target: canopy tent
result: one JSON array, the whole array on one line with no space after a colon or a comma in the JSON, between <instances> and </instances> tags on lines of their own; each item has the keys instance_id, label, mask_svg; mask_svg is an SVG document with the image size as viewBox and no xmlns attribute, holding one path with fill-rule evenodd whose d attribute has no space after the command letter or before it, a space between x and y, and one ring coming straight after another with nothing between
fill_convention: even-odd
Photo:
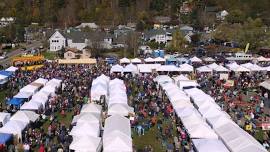
<instances>
[{"instance_id":1,"label":"canopy tent","mask_svg":"<svg viewBox=\"0 0 270 152\"><path fill-rule=\"evenodd\" d=\"M230 71L226 68L220 65L217 66L217 67L213 69L214 71L219 72L228 72Z\"/></svg>"},{"instance_id":2,"label":"canopy tent","mask_svg":"<svg viewBox=\"0 0 270 152\"><path fill-rule=\"evenodd\" d=\"M32 95L40 88L37 86L32 85L28 85L26 86L21 89L20 90L19 92L27 93L31 93Z\"/></svg>"},{"instance_id":3,"label":"canopy tent","mask_svg":"<svg viewBox=\"0 0 270 152\"><path fill-rule=\"evenodd\" d=\"M238 66L237 68L233 69L231 69L235 72L250 72L250 70L242 66Z\"/></svg>"},{"instance_id":4,"label":"canopy tent","mask_svg":"<svg viewBox=\"0 0 270 152\"><path fill-rule=\"evenodd\" d=\"M265 71L269 72L270 70L270 66L266 67L263 67Z\"/></svg>"},{"instance_id":5,"label":"canopy tent","mask_svg":"<svg viewBox=\"0 0 270 152\"><path fill-rule=\"evenodd\" d=\"M118 64L112 66L110 71L111 73L118 72L122 73L124 68L120 65Z\"/></svg>"},{"instance_id":6,"label":"canopy tent","mask_svg":"<svg viewBox=\"0 0 270 152\"><path fill-rule=\"evenodd\" d=\"M183 81L188 80L190 79L185 76L181 74L181 75L174 77L173 78L173 79L175 83L176 85L178 81Z\"/></svg>"},{"instance_id":7,"label":"canopy tent","mask_svg":"<svg viewBox=\"0 0 270 152\"><path fill-rule=\"evenodd\" d=\"M214 117L217 116L221 115L222 111L214 106L210 106L210 107L199 108L199 112L201 113L204 118Z\"/></svg>"},{"instance_id":8,"label":"canopy tent","mask_svg":"<svg viewBox=\"0 0 270 152\"><path fill-rule=\"evenodd\" d=\"M24 99L22 98L14 98L10 99L7 103L7 104L16 106L19 107L22 103L23 105Z\"/></svg>"},{"instance_id":9,"label":"canopy tent","mask_svg":"<svg viewBox=\"0 0 270 152\"><path fill-rule=\"evenodd\" d=\"M171 83L174 81L167 75L161 75L157 76L154 80L155 81L159 84L164 83Z\"/></svg>"},{"instance_id":10,"label":"canopy tent","mask_svg":"<svg viewBox=\"0 0 270 152\"><path fill-rule=\"evenodd\" d=\"M265 71L265 69L255 64L249 63L245 63L247 64L242 64L240 65L250 70L251 71Z\"/></svg>"},{"instance_id":11,"label":"canopy tent","mask_svg":"<svg viewBox=\"0 0 270 152\"><path fill-rule=\"evenodd\" d=\"M137 66L139 70L140 73L152 73L152 70L156 70L157 68L161 66L161 64L138 64Z\"/></svg>"},{"instance_id":12,"label":"canopy tent","mask_svg":"<svg viewBox=\"0 0 270 152\"><path fill-rule=\"evenodd\" d=\"M262 82L258 85L268 90L270 90L270 80L266 80Z\"/></svg>"},{"instance_id":13,"label":"canopy tent","mask_svg":"<svg viewBox=\"0 0 270 152\"><path fill-rule=\"evenodd\" d=\"M28 102L25 102L20 108L20 110L38 110L42 107L42 103L34 102L30 102L32 101Z\"/></svg>"},{"instance_id":14,"label":"canopy tent","mask_svg":"<svg viewBox=\"0 0 270 152\"><path fill-rule=\"evenodd\" d=\"M136 64L142 63L141 59L135 58L133 59L131 59L131 63Z\"/></svg>"},{"instance_id":15,"label":"canopy tent","mask_svg":"<svg viewBox=\"0 0 270 152\"><path fill-rule=\"evenodd\" d=\"M228 114L224 112L224 113L218 115L213 117L208 117L207 120L208 124L213 128L217 128L222 126L228 123L232 123L236 125L230 118Z\"/></svg>"},{"instance_id":16,"label":"canopy tent","mask_svg":"<svg viewBox=\"0 0 270 152\"><path fill-rule=\"evenodd\" d=\"M128 102L127 96L123 96L116 94L112 97L111 96L108 102L109 107L110 105L118 103L116 104L127 104Z\"/></svg>"},{"instance_id":17,"label":"canopy tent","mask_svg":"<svg viewBox=\"0 0 270 152\"><path fill-rule=\"evenodd\" d=\"M9 134L18 135L20 138L21 136L22 131L26 128L27 124L26 122L19 121L15 121L11 120L9 121L1 128L0 129L0 133L4 133Z\"/></svg>"},{"instance_id":18,"label":"canopy tent","mask_svg":"<svg viewBox=\"0 0 270 152\"><path fill-rule=\"evenodd\" d=\"M133 73L138 73L138 69L136 65L132 64L128 64L123 70L123 72L127 72L130 73L128 72Z\"/></svg>"},{"instance_id":19,"label":"canopy tent","mask_svg":"<svg viewBox=\"0 0 270 152\"><path fill-rule=\"evenodd\" d=\"M154 62L165 62L166 60L165 59L161 57L158 57L154 59Z\"/></svg>"},{"instance_id":20,"label":"canopy tent","mask_svg":"<svg viewBox=\"0 0 270 152\"><path fill-rule=\"evenodd\" d=\"M40 78L36 80L35 79L34 83L38 83L43 85L44 87L45 85L48 81L49 80L42 78Z\"/></svg>"},{"instance_id":21,"label":"canopy tent","mask_svg":"<svg viewBox=\"0 0 270 152\"><path fill-rule=\"evenodd\" d=\"M215 64L217 63L213 63L206 66L212 69L212 70L216 69L219 65Z\"/></svg>"},{"instance_id":22,"label":"canopy tent","mask_svg":"<svg viewBox=\"0 0 270 152\"><path fill-rule=\"evenodd\" d=\"M149 57L145 59L144 58L144 62L148 63L152 62L156 62L155 61L153 58Z\"/></svg>"},{"instance_id":23,"label":"canopy tent","mask_svg":"<svg viewBox=\"0 0 270 152\"><path fill-rule=\"evenodd\" d=\"M186 117L193 114L194 112L198 112L197 111L194 107L186 107L182 108L174 108L175 111L178 117Z\"/></svg>"},{"instance_id":24,"label":"canopy tent","mask_svg":"<svg viewBox=\"0 0 270 152\"><path fill-rule=\"evenodd\" d=\"M213 70L207 66L202 66L196 69L198 73L199 71L199 73L206 72L212 72Z\"/></svg>"},{"instance_id":25,"label":"canopy tent","mask_svg":"<svg viewBox=\"0 0 270 152\"><path fill-rule=\"evenodd\" d=\"M0 144L4 144L4 145L8 142L12 140L12 134L2 133L0 133Z\"/></svg>"},{"instance_id":26,"label":"canopy tent","mask_svg":"<svg viewBox=\"0 0 270 152\"><path fill-rule=\"evenodd\" d=\"M116 84L124 84L124 81L120 79L116 78L114 79L109 82L109 86Z\"/></svg>"},{"instance_id":27,"label":"canopy tent","mask_svg":"<svg viewBox=\"0 0 270 152\"><path fill-rule=\"evenodd\" d=\"M157 70L157 71L162 72L178 72L181 70L179 68L174 65L161 65Z\"/></svg>"},{"instance_id":28,"label":"canopy tent","mask_svg":"<svg viewBox=\"0 0 270 152\"><path fill-rule=\"evenodd\" d=\"M29 124L27 123L34 122L39 118L39 115L32 111L18 111L9 119L15 121L19 121Z\"/></svg>"},{"instance_id":29,"label":"canopy tent","mask_svg":"<svg viewBox=\"0 0 270 152\"><path fill-rule=\"evenodd\" d=\"M10 119L11 114L10 113L0 112L0 121L4 126Z\"/></svg>"},{"instance_id":30,"label":"canopy tent","mask_svg":"<svg viewBox=\"0 0 270 152\"><path fill-rule=\"evenodd\" d=\"M19 69L16 67L12 66L8 68L4 71L15 72Z\"/></svg>"},{"instance_id":31,"label":"canopy tent","mask_svg":"<svg viewBox=\"0 0 270 152\"><path fill-rule=\"evenodd\" d=\"M110 80L110 77L107 76L103 74L102 74L98 77L97 78L97 79L103 80L107 82L107 84Z\"/></svg>"},{"instance_id":32,"label":"canopy tent","mask_svg":"<svg viewBox=\"0 0 270 152\"><path fill-rule=\"evenodd\" d=\"M47 95L48 96L52 95L52 97L55 93L56 89L56 87L49 85L47 85L41 89L38 93L42 93Z\"/></svg>"},{"instance_id":33,"label":"canopy tent","mask_svg":"<svg viewBox=\"0 0 270 152\"><path fill-rule=\"evenodd\" d=\"M37 93L33 95L31 100L33 100L37 101L41 103L46 103L48 101L49 97L46 93L40 91L38 92Z\"/></svg>"},{"instance_id":34,"label":"canopy tent","mask_svg":"<svg viewBox=\"0 0 270 152\"><path fill-rule=\"evenodd\" d=\"M99 137L100 133L100 124L98 123L77 123L77 125L73 127L71 131L70 130L70 135L73 136L79 137L88 136L95 137Z\"/></svg>"},{"instance_id":35,"label":"canopy tent","mask_svg":"<svg viewBox=\"0 0 270 152\"><path fill-rule=\"evenodd\" d=\"M120 60L120 64L126 64L130 63L130 60L127 58L123 58L121 59Z\"/></svg>"},{"instance_id":36,"label":"canopy tent","mask_svg":"<svg viewBox=\"0 0 270 152\"><path fill-rule=\"evenodd\" d=\"M216 133L206 124L202 123L204 124L199 124L191 126L192 127L187 128L189 135L190 133L190 138L194 138L193 139L195 138L198 139L196 138L212 139L218 139L218 137ZM191 119L190 121L192 121Z\"/></svg>"},{"instance_id":37,"label":"canopy tent","mask_svg":"<svg viewBox=\"0 0 270 152\"><path fill-rule=\"evenodd\" d=\"M227 67L231 70L237 69L239 66L236 62L232 62L234 63L227 64L226 67Z\"/></svg>"},{"instance_id":38,"label":"canopy tent","mask_svg":"<svg viewBox=\"0 0 270 152\"><path fill-rule=\"evenodd\" d=\"M72 119L72 124L77 123L86 123L93 124L91 123L99 124L101 121L100 114L86 113L81 113L81 114L74 116L73 121Z\"/></svg>"},{"instance_id":39,"label":"canopy tent","mask_svg":"<svg viewBox=\"0 0 270 152\"><path fill-rule=\"evenodd\" d=\"M32 93L26 92L18 92L13 98L25 99L29 99L32 95Z\"/></svg>"},{"instance_id":40,"label":"canopy tent","mask_svg":"<svg viewBox=\"0 0 270 152\"><path fill-rule=\"evenodd\" d=\"M261 56L256 59L256 60L260 62L269 62L270 61L269 58L266 58L262 56Z\"/></svg>"},{"instance_id":41,"label":"canopy tent","mask_svg":"<svg viewBox=\"0 0 270 152\"><path fill-rule=\"evenodd\" d=\"M105 95L107 98L108 94L108 86L106 85L98 84L94 84L96 85L92 85L91 90L91 100L100 100L100 97L103 95Z\"/></svg>"},{"instance_id":42,"label":"canopy tent","mask_svg":"<svg viewBox=\"0 0 270 152\"><path fill-rule=\"evenodd\" d=\"M216 132L223 141L230 151L245 152L267 152L267 151L259 142L246 132L237 126L231 123L228 123L224 125L215 129Z\"/></svg>"},{"instance_id":43,"label":"canopy tent","mask_svg":"<svg viewBox=\"0 0 270 152\"><path fill-rule=\"evenodd\" d=\"M74 137L72 142L69 147L69 149L76 151L83 152L100 152L101 150L101 138L99 137L84 136L82 137Z\"/></svg>"},{"instance_id":44,"label":"canopy tent","mask_svg":"<svg viewBox=\"0 0 270 152\"><path fill-rule=\"evenodd\" d=\"M132 139L122 134L118 134L115 132L109 137L103 138L103 152L133 152L132 147Z\"/></svg>"},{"instance_id":45,"label":"canopy tent","mask_svg":"<svg viewBox=\"0 0 270 152\"><path fill-rule=\"evenodd\" d=\"M205 57L207 58L203 58L203 61L208 62L215 62L216 60L210 57Z\"/></svg>"},{"instance_id":46,"label":"canopy tent","mask_svg":"<svg viewBox=\"0 0 270 152\"><path fill-rule=\"evenodd\" d=\"M101 106L94 103L91 103L83 105L82 110L81 108L81 113L90 113L97 114L101 115L102 109L102 107Z\"/></svg>"},{"instance_id":47,"label":"canopy tent","mask_svg":"<svg viewBox=\"0 0 270 152\"><path fill-rule=\"evenodd\" d=\"M178 81L178 83L177 84L180 89L184 89L188 87L197 87L200 85L194 80L186 80L182 81Z\"/></svg>"},{"instance_id":48,"label":"canopy tent","mask_svg":"<svg viewBox=\"0 0 270 152\"><path fill-rule=\"evenodd\" d=\"M109 137L114 137L113 133L115 132L116 133L122 134L127 137L130 138L131 138L131 128L130 121L129 119L119 115L115 115L108 117L105 121L105 123L103 137L105 139Z\"/></svg>"},{"instance_id":49,"label":"canopy tent","mask_svg":"<svg viewBox=\"0 0 270 152\"><path fill-rule=\"evenodd\" d=\"M61 84L62 80L54 78L50 80L49 80L46 85L46 86L44 87L49 86L56 88L59 88Z\"/></svg>"},{"instance_id":50,"label":"canopy tent","mask_svg":"<svg viewBox=\"0 0 270 152\"><path fill-rule=\"evenodd\" d=\"M8 82L8 76L2 75L0 75L0 84L4 84Z\"/></svg>"},{"instance_id":51,"label":"canopy tent","mask_svg":"<svg viewBox=\"0 0 270 152\"><path fill-rule=\"evenodd\" d=\"M193 72L194 70L193 66L190 65L186 63L185 64L181 64L180 67L180 71L183 72Z\"/></svg>"},{"instance_id":52,"label":"canopy tent","mask_svg":"<svg viewBox=\"0 0 270 152\"><path fill-rule=\"evenodd\" d=\"M108 108L108 114L109 116L116 115L125 116L129 116L129 114L134 114L134 108L127 105L128 104L115 103L114 104L110 104L110 106Z\"/></svg>"},{"instance_id":53,"label":"canopy tent","mask_svg":"<svg viewBox=\"0 0 270 152\"><path fill-rule=\"evenodd\" d=\"M192 62L197 62L201 63L203 61L201 59L195 56L189 59L191 63Z\"/></svg>"},{"instance_id":54,"label":"canopy tent","mask_svg":"<svg viewBox=\"0 0 270 152\"><path fill-rule=\"evenodd\" d=\"M1 70L0 72L0 76L1 75L9 77L12 76L12 72Z\"/></svg>"},{"instance_id":55,"label":"canopy tent","mask_svg":"<svg viewBox=\"0 0 270 152\"><path fill-rule=\"evenodd\" d=\"M197 152L229 152L229 151L226 147L221 140L213 139L192 139L192 142Z\"/></svg>"}]
</instances>

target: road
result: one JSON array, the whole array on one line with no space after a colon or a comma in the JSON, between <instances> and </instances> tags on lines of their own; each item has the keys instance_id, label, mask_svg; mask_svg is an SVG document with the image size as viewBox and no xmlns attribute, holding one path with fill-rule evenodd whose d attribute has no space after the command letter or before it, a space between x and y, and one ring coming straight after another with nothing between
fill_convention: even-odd
<instances>
[{"instance_id":1,"label":"road","mask_svg":"<svg viewBox=\"0 0 270 152\"><path fill-rule=\"evenodd\" d=\"M8 58L0 60L0 65L4 66L5 67L11 63L11 59L16 56L21 54L25 52L22 51L22 48L21 48L14 50L8 52L10 53L7 53L7 56ZM25 45L27 46L25 47L27 50L32 48L36 48L42 45L42 43L38 41L34 41L33 43L32 41L32 44Z\"/></svg>"}]
</instances>

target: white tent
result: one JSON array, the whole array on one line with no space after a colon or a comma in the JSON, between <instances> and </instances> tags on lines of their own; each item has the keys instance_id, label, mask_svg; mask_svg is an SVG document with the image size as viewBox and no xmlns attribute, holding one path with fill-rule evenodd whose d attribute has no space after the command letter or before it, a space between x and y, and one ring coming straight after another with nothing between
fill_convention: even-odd
<instances>
[{"instance_id":1,"label":"white tent","mask_svg":"<svg viewBox=\"0 0 270 152\"><path fill-rule=\"evenodd\" d=\"M209 107L199 108L199 112L201 113L204 118L213 117L220 115L221 115L222 112L219 108L218 110L215 106L211 106Z\"/></svg>"},{"instance_id":2,"label":"white tent","mask_svg":"<svg viewBox=\"0 0 270 152\"><path fill-rule=\"evenodd\" d=\"M73 121L72 119L72 124L77 123L88 123L93 124L91 123L99 124L100 122L100 114L86 113L81 113L78 115L74 116Z\"/></svg>"},{"instance_id":3,"label":"white tent","mask_svg":"<svg viewBox=\"0 0 270 152\"><path fill-rule=\"evenodd\" d=\"M100 98L103 94L104 95L107 97L108 95L108 88L107 88L108 86L100 84L94 84L96 85L92 85L91 90L91 99L94 100L100 100Z\"/></svg>"},{"instance_id":4,"label":"white tent","mask_svg":"<svg viewBox=\"0 0 270 152\"><path fill-rule=\"evenodd\" d=\"M112 104L110 104L108 108L108 113L109 117L111 115L118 115L125 116L129 116L129 114L134 114L134 108L131 107L126 104L116 103Z\"/></svg>"},{"instance_id":5,"label":"white tent","mask_svg":"<svg viewBox=\"0 0 270 152\"><path fill-rule=\"evenodd\" d=\"M115 132L123 135L130 138L131 136L131 128L130 121L129 119L119 115L115 115L108 117L105 121L105 123L103 137L105 140L108 137L115 137L112 134Z\"/></svg>"},{"instance_id":6,"label":"white tent","mask_svg":"<svg viewBox=\"0 0 270 152\"><path fill-rule=\"evenodd\" d=\"M9 121L1 128L0 129L0 133L5 133L9 134L18 135L20 138L21 136L22 131L26 128L27 124L26 122L19 121L15 121L11 120Z\"/></svg>"},{"instance_id":7,"label":"white tent","mask_svg":"<svg viewBox=\"0 0 270 152\"><path fill-rule=\"evenodd\" d=\"M106 81L108 83L110 80L111 79L107 76L103 74L98 77L96 78L98 79Z\"/></svg>"},{"instance_id":8,"label":"white tent","mask_svg":"<svg viewBox=\"0 0 270 152\"><path fill-rule=\"evenodd\" d=\"M153 60L156 62L165 62L166 60L165 59L161 57L158 57Z\"/></svg>"},{"instance_id":9,"label":"white tent","mask_svg":"<svg viewBox=\"0 0 270 152\"><path fill-rule=\"evenodd\" d=\"M233 69L234 72L250 72L250 70L242 66L238 66L240 67Z\"/></svg>"},{"instance_id":10,"label":"white tent","mask_svg":"<svg viewBox=\"0 0 270 152\"><path fill-rule=\"evenodd\" d=\"M216 132L223 141L230 151L241 152L267 152L267 151L259 142L246 132L237 126L231 123L228 123L224 125L215 129Z\"/></svg>"},{"instance_id":11,"label":"white tent","mask_svg":"<svg viewBox=\"0 0 270 152\"><path fill-rule=\"evenodd\" d=\"M36 87L38 86L28 85L26 86L19 90L21 91L18 92L29 93L34 94L38 89L38 87Z\"/></svg>"},{"instance_id":12,"label":"white tent","mask_svg":"<svg viewBox=\"0 0 270 152\"><path fill-rule=\"evenodd\" d=\"M8 82L8 76L2 75L0 73L0 84L4 84Z\"/></svg>"},{"instance_id":13,"label":"white tent","mask_svg":"<svg viewBox=\"0 0 270 152\"><path fill-rule=\"evenodd\" d=\"M197 152L229 152L229 151L226 147L222 142L221 140L213 139L192 139L193 144L196 149Z\"/></svg>"},{"instance_id":14,"label":"white tent","mask_svg":"<svg viewBox=\"0 0 270 152\"><path fill-rule=\"evenodd\" d=\"M133 59L131 59L131 63L137 64L142 63L141 59L135 58Z\"/></svg>"},{"instance_id":15,"label":"white tent","mask_svg":"<svg viewBox=\"0 0 270 152\"><path fill-rule=\"evenodd\" d=\"M100 152L101 150L101 138L99 137L84 136L82 137L74 137L72 142L69 147L72 150L82 152Z\"/></svg>"},{"instance_id":16,"label":"white tent","mask_svg":"<svg viewBox=\"0 0 270 152\"><path fill-rule=\"evenodd\" d=\"M212 69L206 66L202 66L196 69L198 73L199 72L212 72Z\"/></svg>"},{"instance_id":17,"label":"white tent","mask_svg":"<svg viewBox=\"0 0 270 152\"><path fill-rule=\"evenodd\" d=\"M247 64L242 64L240 65L252 71L265 71L265 69L255 64L249 63L245 63Z\"/></svg>"},{"instance_id":18,"label":"white tent","mask_svg":"<svg viewBox=\"0 0 270 152\"><path fill-rule=\"evenodd\" d=\"M125 64L130 63L130 60L127 58L123 58L121 59L120 60L120 64Z\"/></svg>"},{"instance_id":19,"label":"white tent","mask_svg":"<svg viewBox=\"0 0 270 152\"><path fill-rule=\"evenodd\" d=\"M194 62L202 62L202 60L195 56L189 59L191 60L189 61Z\"/></svg>"},{"instance_id":20,"label":"white tent","mask_svg":"<svg viewBox=\"0 0 270 152\"><path fill-rule=\"evenodd\" d=\"M180 71L183 72L193 72L194 70L193 66L190 65L185 63L186 64L181 64L180 67Z\"/></svg>"},{"instance_id":21,"label":"white tent","mask_svg":"<svg viewBox=\"0 0 270 152\"><path fill-rule=\"evenodd\" d=\"M179 68L174 65L164 65L160 66L157 70L157 71L164 72L178 72L181 70Z\"/></svg>"},{"instance_id":22,"label":"white tent","mask_svg":"<svg viewBox=\"0 0 270 152\"><path fill-rule=\"evenodd\" d=\"M154 80L155 81L159 84L163 83L167 83L171 82L172 84L173 80L167 75L161 75L157 76Z\"/></svg>"},{"instance_id":23,"label":"white tent","mask_svg":"<svg viewBox=\"0 0 270 152\"><path fill-rule=\"evenodd\" d=\"M61 84L62 80L53 78L52 80L51 78L51 80L47 82L46 86L51 86L55 88L59 88Z\"/></svg>"},{"instance_id":24,"label":"white tent","mask_svg":"<svg viewBox=\"0 0 270 152\"><path fill-rule=\"evenodd\" d=\"M45 85L48 81L49 80L42 78L40 78L36 80L35 79L34 83L38 83L43 85L44 87Z\"/></svg>"},{"instance_id":25,"label":"white tent","mask_svg":"<svg viewBox=\"0 0 270 152\"><path fill-rule=\"evenodd\" d=\"M91 103L83 105L82 110L81 108L81 113L88 113L99 114L100 116L102 109L102 107L101 106L94 103Z\"/></svg>"},{"instance_id":26,"label":"white tent","mask_svg":"<svg viewBox=\"0 0 270 152\"><path fill-rule=\"evenodd\" d=\"M17 93L14 97L15 98L20 98L27 99L31 97L32 95L32 93L26 92L21 92Z\"/></svg>"},{"instance_id":27,"label":"white tent","mask_svg":"<svg viewBox=\"0 0 270 152\"><path fill-rule=\"evenodd\" d=\"M73 127L70 133L71 136L82 137L82 136L86 136L99 137L100 133L100 124L98 123L77 123L77 125Z\"/></svg>"},{"instance_id":28,"label":"white tent","mask_svg":"<svg viewBox=\"0 0 270 152\"><path fill-rule=\"evenodd\" d=\"M227 67L231 70L237 69L239 66L236 62L232 62L234 63L228 64L225 66Z\"/></svg>"},{"instance_id":29,"label":"white tent","mask_svg":"<svg viewBox=\"0 0 270 152\"><path fill-rule=\"evenodd\" d=\"M149 57L143 60L147 63L154 62L156 61L153 59L153 58Z\"/></svg>"},{"instance_id":30,"label":"white tent","mask_svg":"<svg viewBox=\"0 0 270 152\"><path fill-rule=\"evenodd\" d=\"M122 96L118 94L115 94L112 98L110 95L110 98L108 102L109 107L110 105L118 103L119 104L127 104L128 102L127 96Z\"/></svg>"},{"instance_id":31,"label":"white tent","mask_svg":"<svg viewBox=\"0 0 270 152\"><path fill-rule=\"evenodd\" d=\"M55 86L48 85L48 82L47 85L40 90L39 92L41 92L47 95L48 96L52 95L53 96L55 94L56 88Z\"/></svg>"},{"instance_id":32,"label":"white tent","mask_svg":"<svg viewBox=\"0 0 270 152\"><path fill-rule=\"evenodd\" d=\"M31 102L25 102L20 108L20 110L39 110L42 106L42 104L37 102L33 102L29 101Z\"/></svg>"},{"instance_id":33,"label":"white tent","mask_svg":"<svg viewBox=\"0 0 270 152\"><path fill-rule=\"evenodd\" d=\"M113 135L105 138L103 138L103 152L133 152L132 147L132 140L131 138L126 136L122 134L117 134L115 131L114 133L110 135Z\"/></svg>"},{"instance_id":34,"label":"white tent","mask_svg":"<svg viewBox=\"0 0 270 152\"><path fill-rule=\"evenodd\" d=\"M10 113L0 112L0 121L4 126L10 119L10 115L11 117Z\"/></svg>"},{"instance_id":35,"label":"white tent","mask_svg":"<svg viewBox=\"0 0 270 152\"><path fill-rule=\"evenodd\" d=\"M226 68L220 65L215 68L213 70L217 72L226 72L230 71Z\"/></svg>"},{"instance_id":36,"label":"white tent","mask_svg":"<svg viewBox=\"0 0 270 152\"><path fill-rule=\"evenodd\" d=\"M12 66L8 68L4 71L15 72L19 69L16 67Z\"/></svg>"},{"instance_id":37,"label":"white tent","mask_svg":"<svg viewBox=\"0 0 270 152\"><path fill-rule=\"evenodd\" d=\"M123 72L137 73L138 73L138 69L136 65L132 64L128 64L123 70Z\"/></svg>"},{"instance_id":38,"label":"white tent","mask_svg":"<svg viewBox=\"0 0 270 152\"><path fill-rule=\"evenodd\" d=\"M174 108L175 111L178 117L186 117L193 114L196 110L194 107L186 107L182 108L175 108L177 109Z\"/></svg>"},{"instance_id":39,"label":"white tent","mask_svg":"<svg viewBox=\"0 0 270 152\"><path fill-rule=\"evenodd\" d=\"M181 75L174 77L173 78L173 79L175 83L176 85L178 81L188 80L190 79L185 76L181 74Z\"/></svg>"},{"instance_id":40,"label":"white tent","mask_svg":"<svg viewBox=\"0 0 270 152\"><path fill-rule=\"evenodd\" d=\"M215 64L217 63L213 63L208 65L207 66L213 70L217 68L219 65Z\"/></svg>"},{"instance_id":41,"label":"white tent","mask_svg":"<svg viewBox=\"0 0 270 152\"><path fill-rule=\"evenodd\" d=\"M197 138L212 139L218 139L218 137L216 133L206 124L202 123L204 124L199 124L191 126L192 127L187 128L189 135L190 133L190 138ZM190 121L192 121L191 119Z\"/></svg>"},{"instance_id":42,"label":"white tent","mask_svg":"<svg viewBox=\"0 0 270 152\"><path fill-rule=\"evenodd\" d=\"M150 73L153 71L151 70L156 70L157 68L161 66L161 64L138 64L137 66L139 70L140 73Z\"/></svg>"},{"instance_id":43,"label":"white tent","mask_svg":"<svg viewBox=\"0 0 270 152\"><path fill-rule=\"evenodd\" d=\"M217 128L222 126L228 123L232 123L236 125L230 118L227 113L225 113L212 117L208 117L207 120L208 124L213 128Z\"/></svg>"},{"instance_id":44,"label":"white tent","mask_svg":"<svg viewBox=\"0 0 270 152\"><path fill-rule=\"evenodd\" d=\"M256 60L260 62L266 62L270 61L269 59L262 56L261 56L256 59Z\"/></svg>"},{"instance_id":45,"label":"white tent","mask_svg":"<svg viewBox=\"0 0 270 152\"><path fill-rule=\"evenodd\" d=\"M188 80L184 81L178 81L178 83L177 84L180 89L182 89L186 87L197 87L200 85L194 80Z\"/></svg>"},{"instance_id":46,"label":"white tent","mask_svg":"<svg viewBox=\"0 0 270 152\"><path fill-rule=\"evenodd\" d=\"M109 82L109 86L116 84L124 84L124 81L117 78L114 79Z\"/></svg>"},{"instance_id":47,"label":"white tent","mask_svg":"<svg viewBox=\"0 0 270 152\"><path fill-rule=\"evenodd\" d=\"M39 118L39 115L32 111L18 111L9 119L12 120L19 121L27 123L34 122Z\"/></svg>"},{"instance_id":48,"label":"white tent","mask_svg":"<svg viewBox=\"0 0 270 152\"><path fill-rule=\"evenodd\" d=\"M112 73L117 72L121 72L122 73L124 68L120 65L118 64L113 66L112 65L110 72Z\"/></svg>"},{"instance_id":49,"label":"white tent","mask_svg":"<svg viewBox=\"0 0 270 152\"><path fill-rule=\"evenodd\" d=\"M207 57L202 59L206 62L215 62L216 60L210 57Z\"/></svg>"}]
</instances>

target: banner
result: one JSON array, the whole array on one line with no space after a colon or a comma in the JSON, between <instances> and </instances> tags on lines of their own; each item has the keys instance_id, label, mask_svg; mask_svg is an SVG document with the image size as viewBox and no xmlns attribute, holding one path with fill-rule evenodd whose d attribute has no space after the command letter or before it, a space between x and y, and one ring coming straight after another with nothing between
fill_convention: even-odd
<instances>
[{"instance_id":1,"label":"banner","mask_svg":"<svg viewBox=\"0 0 270 152\"><path fill-rule=\"evenodd\" d=\"M229 75L225 73L220 73L220 80L228 80Z\"/></svg>"}]
</instances>

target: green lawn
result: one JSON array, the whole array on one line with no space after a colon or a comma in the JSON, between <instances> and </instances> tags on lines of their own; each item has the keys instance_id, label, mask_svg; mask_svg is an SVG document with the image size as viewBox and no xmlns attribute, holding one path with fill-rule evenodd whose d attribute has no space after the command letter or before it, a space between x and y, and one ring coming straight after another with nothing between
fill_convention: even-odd
<instances>
[{"instance_id":1,"label":"green lawn","mask_svg":"<svg viewBox=\"0 0 270 152\"><path fill-rule=\"evenodd\" d=\"M42 54L45 58L49 60L53 60L57 57L57 53L48 51L44 51L46 52L42 52Z\"/></svg>"}]
</instances>

